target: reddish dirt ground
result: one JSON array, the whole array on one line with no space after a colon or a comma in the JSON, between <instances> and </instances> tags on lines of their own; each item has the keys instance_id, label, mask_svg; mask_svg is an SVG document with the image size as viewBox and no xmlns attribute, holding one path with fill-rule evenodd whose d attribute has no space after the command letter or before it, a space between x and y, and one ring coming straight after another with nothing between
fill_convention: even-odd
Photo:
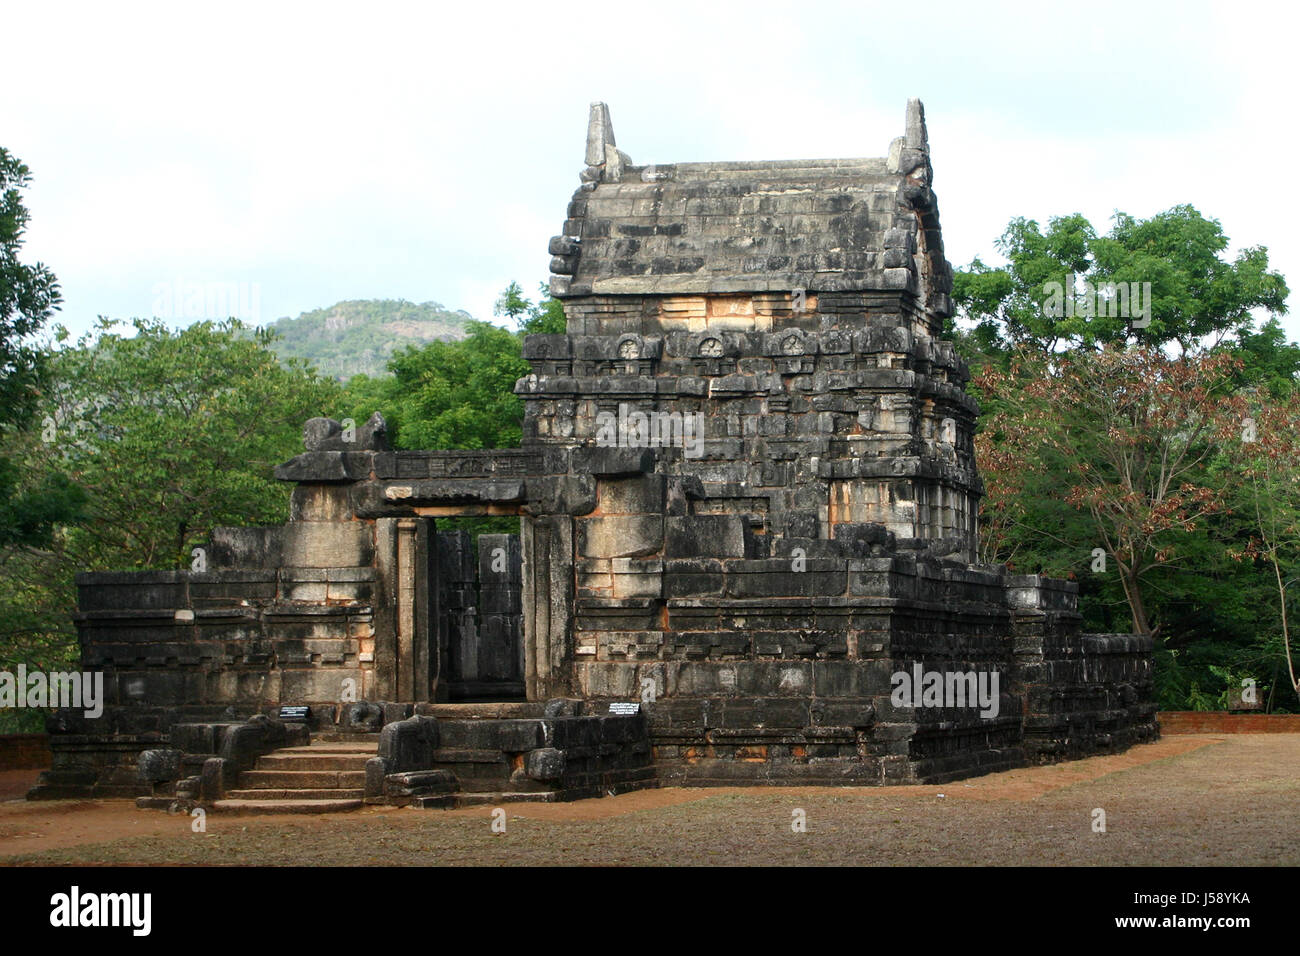
<instances>
[{"instance_id":1,"label":"reddish dirt ground","mask_svg":"<svg viewBox=\"0 0 1300 956\"><path fill-rule=\"evenodd\" d=\"M565 804L506 804L506 833L493 833L489 806L448 811L377 808L325 816L207 816L206 832L194 833L189 817L135 809L130 801L25 802L21 797L37 771L0 772L0 835L0 863L75 863L387 865L672 864L1294 865L1300 862L1300 735L1173 735L1123 754L1001 773L943 785L870 788L666 788ZM795 809L806 814L807 832L792 832ZM1096 808L1106 812L1106 832L1093 832Z\"/></svg>"}]
</instances>

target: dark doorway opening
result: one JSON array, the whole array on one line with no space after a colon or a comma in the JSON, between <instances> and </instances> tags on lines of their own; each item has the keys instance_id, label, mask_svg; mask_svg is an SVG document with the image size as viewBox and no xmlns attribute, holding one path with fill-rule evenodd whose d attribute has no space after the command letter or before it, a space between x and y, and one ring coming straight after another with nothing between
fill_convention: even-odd
<instances>
[{"instance_id":1,"label":"dark doorway opening","mask_svg":"<svg viewBox=\"0 0 1300 956\"><path fill-rule=\"evenodd\" d=\"M435 576L438 640L445 678L440 699L477 702L525 699L522 597L522 566L518 518L438 518L436 530L437 572Z\"/></svg>"}]
</instances>

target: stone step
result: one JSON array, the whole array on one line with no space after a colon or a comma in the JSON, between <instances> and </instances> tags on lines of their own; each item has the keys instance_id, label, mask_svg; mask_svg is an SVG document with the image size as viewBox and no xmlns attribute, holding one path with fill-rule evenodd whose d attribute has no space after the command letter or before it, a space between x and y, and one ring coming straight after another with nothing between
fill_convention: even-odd
<instances>
[{"instance_id":1,"label":"stone step","mask_svg":"<svg viewBox=\"0 0 1300 956\"><path fill-rule=\"evenodd\" d=\"M512 803L557 802L559 794L554 791L522 792L465 792L447 795L455 799L455 806L482 806Z\"/></svg>"},{"instance_id":2,"label":"stone step","mask_svg":"<svg viewBox=\"0 0 1300 956\"><path fill-rule=\"evenodd\" d=\"M239 781L243 789L317 789L364 788L365 774L364 770L350 771L275 771L253 770L241 773Z\"/></svg>"},{"instance_id":3,"label":"stone step","mask_svg":"<svg viewBox=\"0 0 1300 956\"><path fill-rule=\"evenodd\" d=\"M366 762L376 754L370 753L327 753L323 754L289 753L280 751L257 758L254 770L261 771L364 771Z\"/></svg>"},{"instance_id":4,"label":"stone step","mask_svg":"<svg viewBox=\"0 0 1300 956\"><path fill-rule=\"evenodd\" d=\"M362 799L364 795L364 788L323 788L321 789L242 789L229 791L225 798L240 800L317 800Z\"/></svg>"},{"instance_id":5,"label":"stone step","mask_svg":"<svg viewBox=\"0 0 1300 956\"><path fill-rule=\"evenodd\" d=\"M462 702L429 704L421 705L419 713L440 719L453 720L494 719L534 719L543 717L545 704L540 702L510 701L502 702L491 702L470 703Z\"/></svg>"},{"instance_id":6,"label":"stone step","mask_svg":"<svg viewBox=\"0 0 1300 956\"><path fill-rule=\"evenodd\" d=\"M297 799L275 800L253 799L225 799L217 801L213 804L213 811L221 813L297 813L312 814L347 811L358 809L364 806L363 799Z\"/></svg>"},{"instance_id":7,"label":"stone step","mask_svg":"<svg viewBox=\"0 0 1300 956\"><path fill-rule=\"evenodd\" d=\"M454 809L458 806L456 793L411 798L408 806L419 809Z\"/></svg>"},{"instance_id":8,"label":"stone step","mask_svg":"<svg viewBox=\"0 0 1300 956\"><path fill-rule=\"evenodd\" d=\"M323 742L314 742L307 746L297 746L282 748L275 751L276 754L292 754L325 755L331 754L348 755L363 753L374 755L378 749L378 735L375 735L373 740L340 742L327 741Z\"/></svg>"}]
</instances>

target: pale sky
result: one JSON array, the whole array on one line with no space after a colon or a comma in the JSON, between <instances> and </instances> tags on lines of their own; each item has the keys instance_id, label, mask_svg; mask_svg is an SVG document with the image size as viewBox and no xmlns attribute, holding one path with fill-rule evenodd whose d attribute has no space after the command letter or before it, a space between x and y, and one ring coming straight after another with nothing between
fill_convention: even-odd
<instances>
[{"instance_id":1,"label":"pale sky","mask_svg":"<svg viewBox=\"0 0 1300 956\"><path fill-rule=\"evenodd\" d=\"M32 216L23 258L45 262L58 276L66 299L59 320L80 332L100 314L121 318L154 313L164 288L225 284L246 290L247 319L265 322L350 298L433 300L487 319L500 289L517 279L531 295L548 274L547 240L559 231L582 164L589 102L608 102L618 144L637 163L884 156L903 126L907 98L924 100L947 253L954 266L998 261L992 244L1011 218L1083 213L1104 233L1116 208L1142 218L1184 202L1221 221L1235 249L1261 244L1293 288L1300 284L1300 210L1294 183L1297 12L1294 4L1120 3L721 3L656 1L642 4L243 4L34 3L0 11L6 79L0 95L0 143L30 166L35 182L24 198ZM1300 339L1300 317L1283 319L1291 339Z\"/></svg>"}]
</instances>

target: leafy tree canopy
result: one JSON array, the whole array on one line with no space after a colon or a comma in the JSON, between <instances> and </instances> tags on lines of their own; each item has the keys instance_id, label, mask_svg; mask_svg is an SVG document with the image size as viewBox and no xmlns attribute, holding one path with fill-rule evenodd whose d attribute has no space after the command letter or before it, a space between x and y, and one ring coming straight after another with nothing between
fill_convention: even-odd
<instances>
[{"instance_id":1,"label":"leafy tree canopy","mask_svg":"<svg viewBox=\"0 0 1300 956\"><path fill-rule=\"evenodd\" d=\"M62 301L54 274L42 264L24 265L18 258L29 214L21 200L20 190L30 183L30 170L6 150L0 148L0 550L13 546L41 546L49 541L58 523L76 519L85 496L63 473L34 473L14 449L14 432L31 425L49 378L49 350L35 339Z\"/></svg>"},{"instance_id":2,"label":"leafy tree canopy","mask_svg":"<svg viewBox=\"0 0 1300 956\"><path fill-rule=\"evenodd\" d=\"M1063 348L1097 349L1109 344L1135 342L1147 345L1177 344L1185 351L1204 341L1215 344L1251 330L1253 309L1284 315L1288 290L1282 275L1269 269L1265 247L1246 248L1230 262L1221 257L1229 242L1217 220L1207 219L1190 205L1181 205L1143 221L1117 211L1111 231L1103 236L1080 214L1052 218L1045 232L1035 220L1015 218L995 245L1009 265L993 269L976 258L968 269L955 273L953 298L959 312L974 328L965 332L967 350L994 357L1015 345L1048 354Z\"/></svg>"},{"instance_id":3,"label":"leafy tree canopy","mask_svg":"<svg viewBox=\"0 0 1300 956\"><path fill-rule=\"evenodd\" d=\"M81 484L94 489L89 526L76 534L86 566L101 567L100 557L118 567L176 567L189 565L189 548L217 525L283 521L289 488L272 477L273 467L300 452L302 424L311 417L335 412L343 389L292 360L285 367L271 348L272 332L246 329L238 320L199 323L174 331L157 320L133 320L131 336L120 333L117 323L102 319L96 330L56 356L53 418L58 422L58 438L52 449L58 460Z\"/></svg>"},{"instance_id":4,"label":"leafy tree canopy","mask_svg":"<svg viewBox=\"0 0 1300 956\"><path fill-rule=\"evenodd\" d=\"M0 547L0 666L24 660L28 665L56 670L77 658L69 612L77 606L73 578L76 571L190 567L191 548L206 541L213 526L283 522L291 487L272 478L273 467L300 452L303 421L316 415L338 415L343 388L290 361L286 368L270 348L271 332L246 330L236 321L201 323L176 331L155 320L136 320L125 329L102 318L96 330L49 356L49 378L31 428L11 432L9 446L34 486L61 480L94 492L83 500L83 521L67 522L35 509L21 514L28 523L44 521L50 533L41 541L31 534Z\"/></svg>"},{"instance_id":5,"label":"leafy tree canopy","mask_svg":"<svg viewBox=\"0 0 1300 956\"><path fill-rule=\"evenodd\" d=\"M22 425L27 423L37 406L46 370L46 354L31 338L42 330L62 299L55 276L43 264L26 265L18 258L29 215L21 200L20 192L30 181L29 169L6 150L0 147L0 425Z\"/></svg>"}]
</instances>

